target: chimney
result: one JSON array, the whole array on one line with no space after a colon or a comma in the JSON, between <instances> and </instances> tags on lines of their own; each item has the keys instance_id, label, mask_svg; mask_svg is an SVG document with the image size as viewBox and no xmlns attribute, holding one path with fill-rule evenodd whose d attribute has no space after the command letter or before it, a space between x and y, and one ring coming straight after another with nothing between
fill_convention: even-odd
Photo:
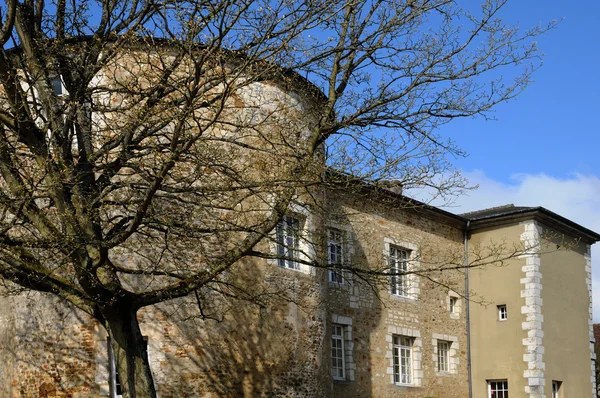
<instances>
[{"instance_id":1,"label":"chimney","mask_svg":"<svg viewBox=\"0 0 600 398\"><path fill-rule=\"evenodd\" d=\"M401 181L397 180L382 180L379 185L384 189L385 189L394 193L394 194L401 195L402 193L402 186Z\"/></svg>"}]
</instances>

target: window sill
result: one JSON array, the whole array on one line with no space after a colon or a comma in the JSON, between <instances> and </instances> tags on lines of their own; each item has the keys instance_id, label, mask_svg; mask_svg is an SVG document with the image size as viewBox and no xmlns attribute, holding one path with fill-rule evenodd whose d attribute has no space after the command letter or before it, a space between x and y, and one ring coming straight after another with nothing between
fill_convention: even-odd
<instances>
[{"instance_id":1,"label":"window sill","mask_svg":"<svg viewBox=\"0 0 600 398\"><path fill-rule=\"evenodd\" d=\"M333 381L337 384L346 384L350 382L350 381L345 378L342 378L332 377Z\"/></svg>"},{"instance_id":2,"label":"window sill","mask_svg":"<svg viewBox=\"0 0 600 398\"><path fill-rule=\"evenodd\" d=\"M401 301L409 303L415 303L417 302L417 298L415 298L408 296L403 296L391 293L389 293L390 297L394 299L395 300Z\"/></svg>"},{"instance_id":3,"label":"window sill","mask_svg":"<svg viewBox=\"0 0 600 398\"><path fill-rule=\"evenodd\" d=\"M450 371L436 371L436 376L443 377L454 376L457 374Z\"/></svg>"},{"instance_id":4,"label":"window sill","mask_svg":"<svg viewBox=\"0 0 600 398\"><path fill-rule=\"evenodd\" d=\"M277 268L283 271L289 271L305 274L307 273L302 270L302 269L297 268L293 268L277 266Z\"/></svg>"},{"instance_id":5,"label":"window sill","mask_svg":"<svg viewBox=\"0 0 600 398\"><path fill-rule=\"evenodd\" d=\"M393 385L399 388L404 389L415 389L421 387L414 384L408 384L398 383L394 383Z\"/></svg>"},{"instance_id":6,"label":"window sill","mask_svg":"<svg viewBox=\"0 0 600 398\"><path fill-rule=\"evenodd\" d=\"M348 284L341 282L342 283L336 282L328 281L329 286L333 287L342 288L347 288L348 286Z\"/></svg>"}]
</instances>

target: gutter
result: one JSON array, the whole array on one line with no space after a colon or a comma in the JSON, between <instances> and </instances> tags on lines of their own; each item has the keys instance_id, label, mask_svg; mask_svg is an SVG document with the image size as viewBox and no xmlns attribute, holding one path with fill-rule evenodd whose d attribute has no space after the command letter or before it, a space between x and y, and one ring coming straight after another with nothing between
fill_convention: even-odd
<instances>
[{"instance_id":1,"label":"gutter","mask_svg":"<svg viewBox=\"0 0 600 398\"><path fill-rule=\"evenodd\" d=\"M465 289L465 308L466 322L467 344L467 362L468 380L469 398L473 398L472 383L471 345L470 324L470 308L469 285L469 274L468 239L468 235L471 220L467 220L464 232L464 257Z\"/></svg>"}]
</instances>

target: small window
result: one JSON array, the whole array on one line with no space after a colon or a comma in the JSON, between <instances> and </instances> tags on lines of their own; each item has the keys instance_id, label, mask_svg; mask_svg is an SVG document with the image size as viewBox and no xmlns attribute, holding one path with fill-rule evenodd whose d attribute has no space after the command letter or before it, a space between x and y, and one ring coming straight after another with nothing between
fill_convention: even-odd
<instances>
[{"instance_id":1,"label":"small window","mask_svg":"<svg viewBox=\"0 0 600 398\"><path fill-rule=\"evenodd\" d=\"M391 294L404 297L409 297L409 287L410 289L408 270L408 263L410 256L410 251L394 246L390 246L389 259L388 257L390 272L390 290Z\"/></svg>"},{"instance_id":2,"label":"small window","mask_svg":"<svg viewBox=\"0 0 600 398\"><path fill-rule=\"evenodd\" d=\"M498 311L498 316L500 321L504 321L507 320L507 309L506 305L499 305L498 307L497 305Z\"/></svg>"},{"instance_id":3,"label":"small window","mask_svg":"<svg viewBox=\"0 0 600 398\"><path fill-rule=\"evenodd\" d=\"M344 340L344 325L334 324L332 330L332 334L331 347L332 353L331 358L332 362L331 369L333 378L340 380L345 380L345 361L344 357L345 353Z\"/></svg>"},{"instance_id":4,"label":"small window","mask_svg":"<svg viewBox=\"0 0 600 398\"><path fill-rule=\"evenodd\" d=\"M552 383L552 398L559 398L561 390L562 382L553 380Z\"/></svg>"},{"instance_id":5,"label":"small window","mask_svg":"<svg viewBox=\"0 0 600 398\"><path fill-rule=\"evenodd\" d=\"M334 229L330 229L328 232L328 265L332 268L329 272L329 282L341 284L343 283L343 274L342 269L344 261L344 254L343 235L341 231Z\"/></svg>"},{"instance_id":6,"label":"small window","mask_svg":"<svg viewBox=\"0 0 600 398\"><path fill-rule=\"evenodd\" d=\"M393 368L394 382L397 384L412 384L412 351L413 339L410 337L395 335L393 337Z\"/></svg>"},{"instance_id":7,"label":"small window","mask_svg":"<svg viewBox=\"0 0 600 398\"><path fill-rule=\"evenodd\" d=\"M279 267L293 269L299 269L299 265L295 260L298 258L299 248L300 221L293 217L289 216L285 216L278 224L276 228L277 247L278 263Z\"/></svg>"},{"instance_id":8,"label":"small window","mask_svg":"<svg viewBox=\"0 0 600 398\"><path fill-rule=\"evenodd\" d=\"M450 297L449 300L449 305L450 313L455 314L459 311L457 309L457 305L458 299L455 297Z\"/></svg>"},{"instance_id":9,"label":"small window","mask_svg":"<svg viewBox=\"0 0 600 398\"><path fill-rule=\"evenodd\" d=\"M109 369L110 373L109 382L110 394L111 398L122 398L122 388L120 376L117 368L116 359L112 345L110 337L108 337L107 340L108 351Z\"/></svg>"},{"instance_id":10,"label":"small window","mask_svg":"<svg viewBox=\"0 0 600 398\"><path fill-rule=\"evenodd\" d=\"M65 91L64 86L60 77L55 77L51 79L51 83L52 89L55 95L57 96L61 96L65 94Z\"/></svg>"},{"instance_id":11,"label":"small window","mask_svg":"<svg viewBox=\"0 0 600 398\"><path fill-rule=\"evenodd\" d=\"M437 340L437 372L449 372L449 354L451 342L447 341Z\"/></svg>"},{"instance_id":12,"label":"small window","mask_svg":"<svg viewBox=\"0 0 600 398\"><path fill-rule=\"evenodd\" d=\"M494 381L488 381L488 398L509 398L508 391L508 380L496 380Z\"/></svg>"}]
</instances>

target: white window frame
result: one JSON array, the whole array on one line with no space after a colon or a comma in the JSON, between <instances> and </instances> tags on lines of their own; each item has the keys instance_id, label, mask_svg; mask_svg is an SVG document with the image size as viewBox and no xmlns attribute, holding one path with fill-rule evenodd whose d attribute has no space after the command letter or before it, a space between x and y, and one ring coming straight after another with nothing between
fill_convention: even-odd
<instances>
[{"instance_id":1,"label":"white window frame","mask_svg":"<svg viewBox=\"0 0 600 398\"><path fill-rule=\"evenodd\" d=\"M66 88L63 81L62 76L58 75L50 78L50 82L51 88L54 94L58 97L62 97L66 96L67 92L66 93Z\"/></svg>"},{"instance_id":2,"label":"white window frame","mask_svg":"<svg viewBox=\"0 0 600 398\"><path fill-rule=\"evenodd\" d=\"M449 310L451 314L456 314L458 313L457 309L458 310L457 306L458 304L458 298L456 297L451 296L450 298L449 296Z\"/></svg>"},{"instance_id":3,"label":"white window frame","mask_svg":"<svg viewBox=\"0 0 600 398\"><path fill-rule=\"evenodd\" d=\"M393 373L394 383L398 385L413 385L413 356L412 354L413 350L414 338L408 336L398 335L392 335L393 367Z\"/></svg>"},{"instance_id":4,"label":"white window frame","mask_svg":"<svg viewBox=\"0 0 600 398\"><path fill-rule=\"evenodd\" d=\"M290 215L284 215L276 227L276 237L277 257L277 265L281 268L287 269L300 270L300 264L296 261L299 257L300 249L301 225L301 220L297 217Z\"/></svg>"},{"instance_id":5,"label":"white window frame","mask_svg":"<svg viewBox=\"0 0 600 398\"><path fill-rule=\"evenodd\" d=\"M508 398L508 379L500 379L496 380L487 380L488 386L488 398ZM492 384L495 384L495 391L492 390ZM492 395L492 393L501 393L499 394ZM500 387L499 384L503 384Z\"/></svg>"},{"instance_id":6,"label":"white window frame","mask_svg":"<svg viewBox=\"0 0 600 398\"><path fill-rule=\"evenodd\" d=\"M345 262L345 254L346 248L344 244L344 232L336 228L328 228L327 233L327 256L328 266L338 269L329 269L329 283L344 284L344 279L343 266Z\"/></svg>"},{"instance_id":7,"label":"white window frame","mask_svg":"<svg viewBox=\"0 0 600 398\"><path fill-rule=\"evenodd\" d=\"M409 263L411 255L411 251L402 247L390 244L388 257L388 261L390 272L390 293L393 295L403 297L410 297L410 281L409 274L405 273L409 271Z\"/></svg>"},{"instance_id":8,"label":"white window frame","mask_svg":"<svg viewBox=\"0 0 600 398\"><path fill-rule=\"evenodd\" d=\"M561 381L553 380L552 383L552 398L559 398L560 396L560 394L562 383Z\"/></svg>"},{"instance_id":9,"label":"white window frame","mask_svg":"<svg viewBox=\"0 0 600 398\"><path fill-rule=\"evenodd\" d=\"M353 356L352 324L352 318L338 315L332 313L331 320L332 329L331 327L332 337L331 341L332 345L332 350L330 355L331 361L331 374L333 379L339 381L354 381L355 377L355 371L356 367ZM341 338L343 361L343 377L334 374L333 363L333 343L334 335L336 339ZM336 326L341 328L338 333L334 333L334 329Z\"/></svg>"},{"instance_id":10,"label":"white window frame","mask_svg":"<svg viewBox=\"0 0 600 398\"><path fill-rule=\"evenodd\" d=\"M437 372L448 373L450 370L449 362L450 358L450 350L452 343L451 341L439 340L437 342Z\"/></svg>"},{"instance_id":11,"label":"white window frame","mask_svg":"<svg viewBox=\"0 0 600 398\"><path fill-rule=\"evenodd\" d=\"M506 321L508 318L507 310L507 306L503 304L504 305L499 305L497 306L498 314L498 320L501 321Z\"/></svg>"},{"instance_id":12,"label":"white window frame","mask_svg":"<svg viewBox=\"0 0 600 398\"><path fill-rule=\"evenodd\" d=\"M108 336L107 339L108 354L109 368L109 389L111 398L122 398L122 393L123 392L119 393L121 382L118 372L116 364L116 359L112 345L110 336Z\"/></svg>"},{"instance_id":13,"label":"white window frame","mask_svg":"<svg viewBox=\"0 0 600 398\"><path fill-rule=\"evenodd\" d=\"M460 361L458 355L459 345L458 336L435 333L432 333L432 343L433 353L432 358L437 376L453 376L458 375L458 367Z\"/></svg>"},{"instance_id":14,"label":"white window frame","mask_svg":"<svg viewBox=\"0 0 600 398\"><path fill-rule=\"evenodd\" d=\"M406 263L409 273L405 275L406 279L407 287L406 291L403 291L406 295L395 294L392 288L392 277L390 274L389 278L388 292L390 296L395 299L416 301L420 294L420 280L419 276L411 272L420 269L418 246L412 243L392 238L384 237L383 258L384 263L389 273L391 273L391 262L394 262L390 258L391 248L395 247L408 253L409 255Z\"/></svg>"},{"instance_id":15,"label":"white window frame","mask_svg":"<svg viewBox=\"0 0 600 398\"><path fill-rule=\"evenodd\" d=\"M332 377L336 380L346 380L346 371L345 348L345 325L337 324L332 324L331 349L331 369Z\"/></svg>"}]
</instances>

